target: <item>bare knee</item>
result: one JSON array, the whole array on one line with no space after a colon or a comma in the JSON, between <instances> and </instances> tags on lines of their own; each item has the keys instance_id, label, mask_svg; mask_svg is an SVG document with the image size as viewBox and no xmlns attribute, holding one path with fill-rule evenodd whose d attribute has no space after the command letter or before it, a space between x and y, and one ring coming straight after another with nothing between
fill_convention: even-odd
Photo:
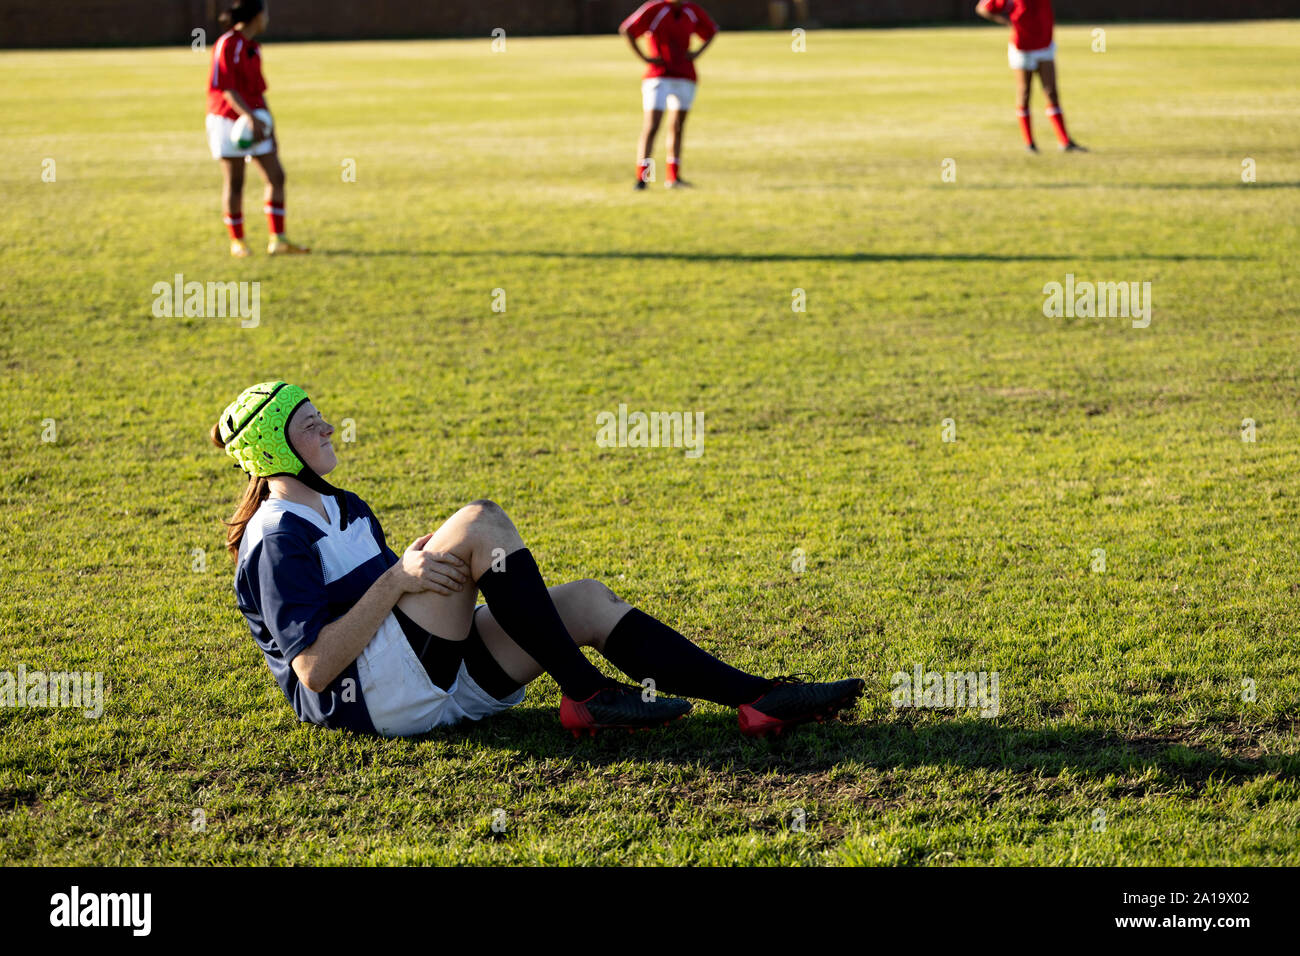
<instances>
[{"instance_id":1,"label":"bare knee","mask_svg":"<svg viewBox=\"0 0 1300 956\"><path fill-rule=\"evenodd\" d=\"M469 543L478 540L482 542L504 536L500 533L507 530L514 532L513 524L500 506L488 499L477 499L465 505L447 519L426 545L426 549L439 550L447 546L448 535L457 540Z\"/></svg>"},{"instance_id":2,"label":"bare knee","mask_svg":"<svg viewBox=\"0 0 1300 956\"><path fill-rule=\"evenodd\" d=\"M471 540L476 540L483 545L504 546L511 543L518 543L518 534L512 522L504 510L494 501L487 499L476 499L460 509L453 518L453 522L461 527L464 534Z\"/></svg>"},{"instance_id":3,"label":"bare knee","mask_svg":"<svg viewBox=\"0 0 1300 956\"><path fill-rule=\"evenodd\" d=\"M600 649L613 626L630 606L606 585L594 579L579 579L557 587L552 592L561 615L575 642L584 646L593 646Z\"/></svg>"},{"instance_id":4,"label":"bare knee","mask_svg":"<svg viewBox=\"0 0 1300 956\"><path fill-rule=\"evenodd\" d=\"M629 604L602 582L592 579L583 579L572 583L575 592L575 603L580 609L577 615L584 623L581 644L595 647L603 652L605 640L616 624L630 608Z\"/></svg>"},{"instance_id":5,"label":"bare knee","mask_svg":"<svg viewBox=\"0 0 1300 956\"><path fill-rule=\"evenodd\" d=\"M584 604L593 609L603 610L613 605L623 605L627 603L602 582L594 579L582 579L572 583L575 589Z\"/></svg>"},{"instance_id":6,"label":"bare knee","mask_svg":"<svg viewBox=\"0 0 1300 956\"><path fill-rule=\"evenodd\" d=\"M462 508L461 513L469 520L475 522L491 521L495 522L510 521L503 508L495 502L489 499L476 499Z\"/></svg>"}]
</instances>

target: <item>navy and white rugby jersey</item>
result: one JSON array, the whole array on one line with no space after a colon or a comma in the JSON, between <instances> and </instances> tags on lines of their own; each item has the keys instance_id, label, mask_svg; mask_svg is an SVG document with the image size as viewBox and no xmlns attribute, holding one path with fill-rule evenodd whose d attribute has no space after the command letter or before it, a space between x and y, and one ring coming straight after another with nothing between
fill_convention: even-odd
<instances>
[{"instance_id":1,"label":"navy and white rugby jersey","mask_svg":"<svg viewBox=\"0 0 1300 956\"><path fill-rule=\"evenodd\" d=\"M371 733L375 732L362 692L355 660L319 695L301 684L291 665L293 658L316 640L320 630L349 611L382 573L401 559L388 547L377 517L357 495L345 491L349 522L341 529L338 503L332 495L321 495L329 521L312 507L280 499L265 499L246 526L239 550L235 579L237 603L271 671L300 719L334 729L344 728Z\"/></svg>"}]
</instances>

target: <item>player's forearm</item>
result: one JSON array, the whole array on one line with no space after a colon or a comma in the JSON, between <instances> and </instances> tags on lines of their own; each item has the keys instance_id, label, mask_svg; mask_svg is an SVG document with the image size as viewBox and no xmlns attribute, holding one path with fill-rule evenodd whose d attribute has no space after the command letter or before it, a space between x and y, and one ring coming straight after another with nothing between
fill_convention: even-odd
<instances>
[{"instance_id":1,"label":"player's forearm","mask_svg":"<svg viewBox=\"0 0 1300 956\"><path fill-rule=\"evenodd\" d=\"M649 58L644 54L635 38L624 32L624 35L633 51L638 58L646 62L649 62Z\"/></svg>"},{"instance_id":2,"label":"player's forearm","mask_svg":"<svg viewBox=\"0 0 1300 956\"><path fill-rule=\"evenodd\" d=\"M254 118L251 108L249 108L246 102L238 92L233 90L226 90L223 95L227 102L240 114L249 118L250 120Z\"/></svg>"},{"instance_id":3,"label":"player's forearm","mask_svg":"<svg viewBox=\"0 0 1300 956\"><path fill-rule=\"evenodd\" d=\"M295 670L311 691L320 692L338 677L363 651L403 593L396 576L391 568L371 585L362 597L346 614L322 628L315 642L299 654L294 662Z\"/></svg>"},{"instance_id":4,"label":"player's forearm","mask_svg":"<svg viewBox=\"0 0 1300 956\"><path fill-rule=\"evenodd\" d=\"M990 12L986 7L985 3L981 2L976 6L975 11L979 16L991 22L997 23L1006 26L1010 26L1010 20L1006 17L1002 15Z\"/></svg>"},{"instance_id":5,"label":"player's forearm","mask_svg":"<svg viewBox=\"0 0 1300 956\"><path fill-rule=\"evenodd\" d=\"M708 48L713 41L714 37L710 37L696 50L692 56L692 59L698 59Z\"/></svg>"}]
</instances>

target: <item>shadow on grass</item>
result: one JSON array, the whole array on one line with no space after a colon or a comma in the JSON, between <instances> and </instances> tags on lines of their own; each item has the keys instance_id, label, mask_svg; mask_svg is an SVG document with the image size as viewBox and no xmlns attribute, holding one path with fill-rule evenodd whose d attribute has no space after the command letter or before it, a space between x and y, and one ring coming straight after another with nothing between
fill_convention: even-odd
<instances>
[{"instance_id":1,"label":"shadow on grass","mask_svg":"<svg viewBox=\"0 0 1300 956\"><path fill-rule=\"evenodd\" d=\"M1300 189L1300 182L1284 182L1252 183L1220 181L1208 183L1108 183L1090 182L1034 183L1032 189L1095 189L1118 190L1233 190L1250 191L1268 189ZM1023 184L1001 183L963 184L960 188L964 190L1002 190L1023 191L1027 187ZM928 187L937 190L952 189L952 184L941 184Z\"/></svg>"},{"instance_id":2,"label":"shadow on grass","mask_svg":"<svg viewBox=\"0 0 1300 956\"><path fill-rule=\"evenodd\" d=\"M321 256L369 258L373 257L523 258L595 260L651 260L746 263L797 262L1006 262L1083 261L1087 262L1200 261L1256 261L1259 257L1242 255L1166 254L1137 253L1132 255L1065 254L943 253L898 253L876 252L824 253L735 253L650 250L555 251L551 250L404 250L317 250Z\"/></svg>"},{"instance_id":3,"label":"shadow on grass","mask_svg":"<svg viewBox=\"0 0 1300 956\"><path fill-rule=\"evenodd\" d=\"M1250 183L1230 181L1218 181L1205 183L1151 182L1137 182L1123 183L1090 181L1082 182L1035 183L1031 186L1024 183L1003 182L956 185L952 183L927 183L920 187L930 191L976 190L981 191L1010 191L1023 192L1028 189L1150 190L1172 190L1185 191L1220 190L1300 189L1300 182L1282 182ZM834 190L859 191L864 187L859 183L816 183L812 184L770 185L762 187L762 192L818 192ZM906 188L916 188L909 184Z\"/></svg>"},{"instance_id":4,"label":"shadow on grass","mask_svg":"<svg viewBox=\"0 0 1300 956\"><path fill-rule=\"evenodd\" d=\"M1221 779L1269 774L1289 780L1300 776L1300 756L1233 754L1190 742L1194 733L1120 735L1111 731L1078 727L1026 729L975 718L923 723L898 720L887 723L832 722L802 725L785 737L755 741L740 735L734 714L695 714L670 726L633 734L609 731L577 739L559 726L555 714L510 712L462 728L440 729L417 739L452 739L456 736L487 748L508 749L538 760L568 760L589 768L631 761L668 763L732 774L752 771L818 774L850 761L881 770L940 766L1020 771L1058 775L1066 771L1098 777L1139 773L1158 767L1168 783L1200 787L1213 775ZM1231 727L1213 725L1204 729L1231 732Z\"/></svg>"}]
</instances>

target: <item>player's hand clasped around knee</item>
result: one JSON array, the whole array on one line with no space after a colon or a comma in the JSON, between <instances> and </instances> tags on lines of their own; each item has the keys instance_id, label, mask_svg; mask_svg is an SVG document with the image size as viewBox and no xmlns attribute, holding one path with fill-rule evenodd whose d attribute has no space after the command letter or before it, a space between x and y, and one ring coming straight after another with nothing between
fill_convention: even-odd
<instances>
[{"instance_id":1,"label":"player's hand clasped around knee","mask_svg":"<svg viewBox=\"0 0 1300 956\"><path fill-rule=\"evenodd\" d=\"M403 554L399 563L392 566L389 572L394 575L404 593L431 591L447 595L463 590L470 579L470 566L453 552L424 551L423 546L433 537L431 533L417 538Z\"/></svg>"}]
</instances>

